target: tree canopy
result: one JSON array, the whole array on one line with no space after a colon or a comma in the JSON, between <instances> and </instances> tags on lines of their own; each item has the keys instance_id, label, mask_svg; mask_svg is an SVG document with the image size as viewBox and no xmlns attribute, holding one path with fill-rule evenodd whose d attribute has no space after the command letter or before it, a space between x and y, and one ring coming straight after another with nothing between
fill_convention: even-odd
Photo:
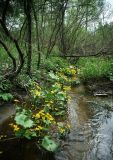
<instances>
[{"instance_id":1,"label":"tree canopy","mask_svg":"<svg viewBox=\"0 0 113 160\"><path fill-rule=\"evenodd\" d=\"M55 56L71 57L70 56L75 57L91 55L97 55L106 52L107 48L110 48L111 51L111 42L112 38L111 33L112 24L103 25L100 18L104 9L105 4L104 0L58 0L5 0L0 0L0 30L1 28L0 37L0 44L2 48L1 54L7 54L8 59L12 62L12 67L10 66L7 73L3 76L12 78L18 75L25 65L26 73L30 75L31 73L32 60L35 54L36 65L39 67L41 61L41 57L45 56L47 59L51 54ZM106 42L109 36L109 41ZM107 34L105 33L107 29ZM106 47L106 43L108 47Z\"/></svg>"}]
</instances>

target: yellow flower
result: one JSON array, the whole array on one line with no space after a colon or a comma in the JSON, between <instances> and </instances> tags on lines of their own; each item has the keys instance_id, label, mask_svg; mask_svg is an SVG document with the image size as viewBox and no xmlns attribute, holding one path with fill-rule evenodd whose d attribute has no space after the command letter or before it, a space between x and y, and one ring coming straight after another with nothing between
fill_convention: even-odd
<instances>
[{"instance_id":1,"label":"yellow flower","mask_svg":"<svg viewBox=\"0 0 113 160\"><path fill-rule=\"evenodd\" d=\"M9 125L13 128L13 129L15 132L19 130L20 129L18 125L12 123L12 124Z\"/></svg>"},{"instance_id":2,"label":"yellow flower","mask_svg":"<svg viewBox=\"0 0 113 160\"><path fill-rule=\"evenodd\" d=\"M68 124L67 123L67 128L71 129L70 128L72 127Z\"/></svg>"},{"instance_id":3,"label":"yellow flower","mask_svg":"<svg viewBox=\"0 0 113 160\"><path fill-rule=\"evenodd\" d=\"M18 131L20 129L16 124L14 127L14 131Z\"/></svg>"},{"instance_id":4,"label":"yellow flower","mask_svg":"<svg viewBox=\"0 0 113 160\"><path fill-rule=\"evenodd\" d=\"M74 74L72 75L76 74L77 71L75 69L72 69L70 70L71 74Z\"/></svg>"},{"instance_id":5,"label":"yellow flower","mask_svg":"<svg viewBox=\"0 0 113 160\"><path fill-rule=\"evenodd\" d=\"M35 116L36 118L40 118L40 114L38 112Z\"/></svg>"},{"instance_id":6,"label":"yellow flower","mask_svg":"<svg viewBox=\"0 0 113 160\"><path fill-rule=\"evenodd\" d=\"M68 98L68 102L72 101L71 100L71 97L70 96L66 97Z\"/></svg>"},{"instance_id":7,"label":"yellow flower","mask_svg":"<svg viewBox=\"0 0 113 160\"><path fill-rule=\"evenodd\" d=\"M58 129L60 133L64 133L65 131L65 129L60 127L58 127Z\"/></svg>"},{"instance_id":8,"label":"yellow flower","mask_svg":"<svg viewBox=\"0 0 113 160\"><path fill-rule=\"evenodd\" d=\"M38 113L42 116L46 115L44 114L44 110L42 110Z\"/></svg>"},{"instance_id":9,"label":"yellow flower","mask_svg":"<svg viewBox=\"0 0 113 160\"><path fill-rule=\"evenodd\" d=\"M57 124L55 120L54 119L53 124L57 125L55 124Z\"/></svg>"},{"instance_id":10,"label":"yellow flower","mask_svg":"<svg viewBox=\"0 0 113 160\"><path fill-rule=\"evenodd\" d=\"M46 116L50 121L53 121L54 119L48 112Z\"/></svg>"},{"instance_id":11,"label":"yellow flower","mask_svg":"<svg viewBox=\"0 0 113 160\"><path fill-rule=\"evenodd\" d=\"M41 87L37 85L36 84L36 88L40 90L41 90Z\"/></svg>"},{"instance_id":12,"label":"yellow flower","mask_svg":"<svg viewBox=\"0 0 113 160\"><path fill-rule=\"evenodd\" d=\"M41 94L42 93L37 90L35 90L35 95L40 96Z\"/></svg>"},{"instance_id":13,"label":"yellow flower","mask_svg":"<svg viewBox=\"0 0 113 160\"><path fill-rule=\"evenodd\" d=\"M56 86L61 87L61 84L57 82L58 83L55 83Z\"/></svg>"},{"instance_id":14,"label":"yellow flower","mask_svg":"<svg viewBox=\"0 0 113 160\"><path fill-rule=\"evenodd\" d=\"M56 91L51 91L52 94L56 93L54 92Z\"/></svg>"},{"instance_id":15,"label":"yellow flower","mask_svg":"<svg viewBox=\"0 0 113 160\"><path fill-rule=\"evenodd\" d=\"M33 117L40 118L45 115L44 112L44 110L40 110L40 111L33 116Z\"/></svg>"},{"instance_id":16,"label":"yellow flower","mask_svg":"<svg viewBox=\"0 0 113 160\"><path fill-rule=\"evenodd\" d=\"M43 129L43 127L39 126L37 127L33 130L39 131Z\"/></svg>"},{"instance_id":17,"label":"yellow flower","mask_svg":"<svg viewBox=\"0 0 113 160\"><path fill-rule=\"evenodd\" d=\"M45 105L49 106L53 104L54 103L51 99L51 101L46 101L44 102L48 104Z\"/></svg>"},{"instance_id":18,"label":"yellow flower","mask_svg":"<svg viewBox=\"0 0 113 160\"><path fill-rule=\"evenodd\" d=\"M68 91L72 88L69 86L65 86L62 88L66 91Z\"/></svg>"},{"instance_id":19,"label":"yellow flower","mask_svg":"<svg viewBox=\"0 0 113 160\"><path fill-rule=\"evenodd\" d=\"M44 112L43 108L42 110L40 110L39 114L40 112L40 114Z\"/></svg>"},{"instance_id":20,"label":"yellow flower","mask_svg":"<svg viewBox=\"0 0 113 160\"><path fill-rule=\"evenodd\" d=\"M42 120L45 120L45 116L44 117L43 115Z\"/></svg>"}]
</instances>

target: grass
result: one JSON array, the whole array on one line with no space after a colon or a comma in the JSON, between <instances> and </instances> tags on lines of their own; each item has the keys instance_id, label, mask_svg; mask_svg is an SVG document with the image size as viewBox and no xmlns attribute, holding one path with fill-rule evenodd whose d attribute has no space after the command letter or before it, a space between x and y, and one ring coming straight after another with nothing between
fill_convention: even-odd
<instances>
[{"instance_id":1,"label":"grass","mask_svg":"<svg viewBox=\"0 0 113 160\"><path fill-rule=\"evenodd\" d=\"M79 75L82 80L95 79L103 77L108 77L111 75L109 74L113 72L113 59L108 57L92 57L90 58L80 58L80 59L77 64L78 68L80 68L80 73Z\"/></svg>"}]
</instances>

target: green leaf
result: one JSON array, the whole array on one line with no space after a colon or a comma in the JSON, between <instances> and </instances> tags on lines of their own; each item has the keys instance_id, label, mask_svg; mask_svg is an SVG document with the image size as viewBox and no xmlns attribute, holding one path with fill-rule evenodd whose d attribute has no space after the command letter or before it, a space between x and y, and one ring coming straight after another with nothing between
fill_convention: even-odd
<instances>
[{"instance_id":1,"label":"green leaf","mask_svg":"<svg viewBox=\"0 0 113 160\"><path fill-rule=\"evenodd\" d=\"M26 115L26 111L24 110L21 112L16 113L15 120L17 124L23 126L25 128L29 128L33 126L34 124L32 120L30 119L28 115Z\"/></svg>"},{"instance_id":2,"label":"green leaf","mask_svg":"<svg viewBox=\"0 0 113 160\"><path fill-rule=\"evenodd\" d=\"M51 122L50 120L44 120L44 123L48 126L50 126Z\"/></svg>"},{"instance_id":3,"label":"green leaf","mask_svg":"<svg viewBox=\"0 0 113 160\"><path fill-rule=\"evenodd\" d=\"M45 105L44 110L47 114L49 112L49 108L50 107L46 106Z\"/></svg>"},{"instance_id":4,"label":"green leaf","mask_svg":"<svg viewBox=\"0 0 113 160\"><path fill-rule=\"evenodd\" d=\"M0 98L2 98L2 100L6 101L10 101L9 100L13 99L13 95L10 93L0 93Z\"/></svg>"},{"instance_id":5,"label":"green leaf","mask_svg":"<svg viewBox=\"0 0 113 160\"><path fill-rule=\"evenodd\" d=\"M49 75L52 79L57 80L59 79L58 76L57 76L52 72L50 72Z\"/></svg>"},{"instance_id":6,"label":"green leaf","mask_svg":"<svg viewBox=\"0 0 113 160\"><path fill-rule=\"evenodd\" d=\"M25 130L23 129L21 130L20 130L15 133L16 137L23 137L23 136L25 132Z\"/></svg>"},{"instance_id":7,"label":"green leaf","mask_svg":"<svg viewBox=\"0 0 113 160\"><path fill-rule=\"evenodd\" d=\"M59 111L61 112L57 112L54 114L60 116L61 115L65 115L65 111Z\"/></svg>"},{"instance_id":8,"label":"green leaf","mask_svg":"<svg viewBox=\"0 0 113 160\"><path fill-rule=\"evenodd\" d=\"M37 136L36 132L31 132L30 130L26 130L25 134L24 135L27 139L31 139L33 137L37 137Z\"/></svg>"},{"instance_id":9,"label":"green leaf","mask_svg":"<svg viewBox=\"0 0 113 160\"><path fill-rule=\"evenodd\" d=\"M57 143L50 138L51 137L45 136L42 141L42 147L48 151L54 152L58 149L59 145L57 144L55 144Z\"/></svg>"},{"instance_id":10,"label":"green leaf","mask_svg":"<svg viewBox=\"0 0 113 160\"><path fill-rule=\"evenodd\" d=\"M59 92L57 95L58 100L64 101L65 99L65 97L63 93Z\"/></svg>"}]
</instances>

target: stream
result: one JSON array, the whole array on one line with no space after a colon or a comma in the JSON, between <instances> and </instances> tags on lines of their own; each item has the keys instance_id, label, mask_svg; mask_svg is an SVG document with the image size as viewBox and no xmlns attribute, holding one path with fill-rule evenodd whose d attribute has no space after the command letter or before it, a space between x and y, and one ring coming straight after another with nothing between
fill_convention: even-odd
<instances>
[{"instance_id":1,"label":"stream","mask_svg":"<svg viewBox=\"0 0 113 160\"><path fill-rule=\"evenodd\" d=\"M18 141L16 140L3 143L0 143L0 160L35 160L113 160L113 100L112 96L105 96L101 97L99 96L95 96L88 94L85 88L85 86L81 85L73 89L72 87L72 89L69 94L71 96L71 100L68 104L68 108L69 120L71 124L71 129L69 135L67 136L65 141L63 141L63 145L61 151L59 151L53 155L47 155L43 153L43 155L40 155L32 143L22 142L21 141L22 144L20 148L20 140ZM8 107L4 107L4 108L0 109L0 131L1 133L4 129L6 132L7 128L7 125L9 121L8 117L14 113L14 108L10 109ZM7 115L7 117L3 116Z\"/></svg>"},{"instance_id":2,"label":"stream","mask_svg":"<svg viewBox=\"0 0 113 160\"><path fill-rule=\"evenodd\" d=\"M113 110L112 112L113 106L113 101L112 96L108 97L100 97L92 96L88 94L87 93L84 86L79 86L79 87L72 89L70 93L71 99L70 103L68 104L69 108L70 121L72 126L71 132L65 142L65 144L61 152L56 154L56 159L59 160L113 160Z\"/></svg>"}]
</instances>

